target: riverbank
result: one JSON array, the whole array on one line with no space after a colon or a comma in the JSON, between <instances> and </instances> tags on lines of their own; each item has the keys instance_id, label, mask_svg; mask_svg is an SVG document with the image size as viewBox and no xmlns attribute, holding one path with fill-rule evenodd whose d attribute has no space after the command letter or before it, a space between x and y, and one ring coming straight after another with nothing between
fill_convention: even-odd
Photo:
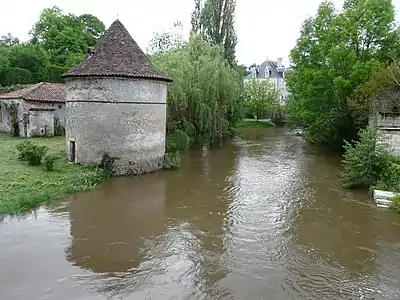
<instances>
[{"instance_id":1,"label":"riverbank","mask_svg":"<svg viewBox=\"0 0 400 300\"><path fill-rule=\"evenodd\" d=\"M244 119L236 125L235 130L238 130L250 128L265 128L274 127L275 125L274 123L267 119L258 120L258 121L254 119Z\"/></svg>"},{"instance_id":2,"label":"riverbank","mask_svg":"<svg viewBox=\"0 0 400 300\"><path fill-rule=\"evenodd\" d=\"M26 139L11 137L6 134L0 134L0 150L2 154L0 157L0 189L0 214L11 214L34 208L40 205L54 200L74 192L91 190L105 179L104 171L96 168L82 166L68 163L66 159L65 137L59 137L39 138L31 139L34 143L40 146L47 146L49 150L48 153L58 157L54 170L50 172L45 170L40 166L30 166L26 162L18 160L18 156L17 145ZM236 126L235 131L239 132L249 128L266 128L275 126L270 120L258 120L245 119ZM179 162L172 161L171 163L179 165Z\"/></svg>"},{"instance_id":3,"label":"riverbank","mask_svg":"<svg viewBox=\"0 0 400 300\"><path fill-rule=\"evenodd\" d=\"M66 159L65 137L37 138L31 140L37 144L49 147L49 153L58 157L54 170L50 172L45 170L41 167L30 166L25 162L18 160L18 152L16 146L25 139L11 137L5 134L1 134L0 137L0 171L0 214L10 214L20 212L40 205L77 191L85 191L91 189L104 180L104 174L102 170L95 168L69 164Z\"/></svg>"}]
</instances>

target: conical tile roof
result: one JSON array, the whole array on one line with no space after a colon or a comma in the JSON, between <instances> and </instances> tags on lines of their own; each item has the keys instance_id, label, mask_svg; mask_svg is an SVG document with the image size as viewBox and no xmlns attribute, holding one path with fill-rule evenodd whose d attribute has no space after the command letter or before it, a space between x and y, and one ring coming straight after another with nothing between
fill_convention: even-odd
<instances>
[{"instance_id":1,"label":"conical tile roof","mask_svg":"<svg viewBox=\"0 0 400 300\"><path fill-rule=\"evenodd\" d=\"M74 67L61 76L65 77L96 76L110 76L153 79L156 80L171 82L171 78L157 69L150 61L146 55L134 40L121 22L116 19L98 42L94 49L90 49L89 54L79 65Z\"/></svg>"}]
</instances>

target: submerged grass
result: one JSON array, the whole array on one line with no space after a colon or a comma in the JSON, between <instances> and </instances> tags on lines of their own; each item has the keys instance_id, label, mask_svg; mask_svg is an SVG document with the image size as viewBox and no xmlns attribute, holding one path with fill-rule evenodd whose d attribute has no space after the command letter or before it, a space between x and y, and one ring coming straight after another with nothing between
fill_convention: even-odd
<instances>
[{"instance_id":1,"label":"submerged grass","mask_svg":"<svg viewBox=\"0 0 400 300\"><path fill-rule=\"evenodd\" d=\"M48 153L58 157L53 171L46 171L43 167L37 166L30 166L26 162L18 160L18 152L16 146L25 139L11 137L0 133L0 214L10 214L19 212L39 206L39 205L53 200L73 192L89 190L93 188L107 177L106 173L101 169L93 166L81 166L73 164L69 164L66 159L65 137L37 138L31 140L39 145L46 145L49 149Z\"/></svg>"}]
</instances>

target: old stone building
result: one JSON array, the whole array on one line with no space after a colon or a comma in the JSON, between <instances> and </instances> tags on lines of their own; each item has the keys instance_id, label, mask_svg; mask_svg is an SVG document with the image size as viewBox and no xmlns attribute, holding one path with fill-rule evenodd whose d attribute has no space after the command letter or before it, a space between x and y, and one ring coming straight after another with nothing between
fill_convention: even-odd
<instances>
[{"instance_id":1,"label":"old stone building","mask_svg":"<svg viewBox=\"0 0 400 300\"><path fill-rule=\"evenodd\" d=\"M165 150L167 83L173 80L155 68L120 21L116 20L104 34L95 47L89 51L84 61L64 74L67 88L66 105L66 133L68 156L70 161L83 164L100 163L105 153L117 159L114 164L116 175L137 174L154 171L161 168Z\"/></svg>"},{"instance_id":2,"label":"old stone building","mask_svg":"<svg viewBox=\"0 0 400 300\"><path fill-rule=\"evenodd\" d=\"M23 137L47 136L60 135L64 133L65 121L65 85L58 83L49 83L43 82L41 83L28 85L18 90L3 94L0 94L0 131Z\"/></svg>"}]
</instances>

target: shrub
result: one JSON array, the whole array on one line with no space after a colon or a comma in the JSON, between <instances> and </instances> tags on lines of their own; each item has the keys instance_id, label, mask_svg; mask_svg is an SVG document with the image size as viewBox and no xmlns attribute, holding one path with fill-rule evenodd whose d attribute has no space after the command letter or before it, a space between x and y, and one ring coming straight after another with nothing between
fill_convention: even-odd
<instances>
[{"instance_id":1,"label":"shrub","mask_svg":"<svg viewBox=\"0 0 400 300\"><path fill-rule=\"evenodd\" d=\"M286 108L282 105L278 105L273 112L271 117L271 121L277 126L282 127L285 125L286 121Z\"/></svg>"},{"instance_id":2,"label":"shrub","mask_svg":"<svg viewBox=\"0 0 400 300\"><path fill-rule=\"evenodd\" d=\"M387 164L388 155L388 151L384 145L380 143L377 143L377 136L376 129L372 127L365 128L359 132L360 140L353 145L346 141L344 146L345 150L344 158L343 162L344 166L344 171L342 175L343 183L345 187L371 186L376 184Z\"/></svg>"},{"instance_id":3,"label":"shrub","mask_svg":"<svg viewBox=\"0 0 400 300\"><path fill-rule=\"evenodd\" d=\"M385 166L380 175L379 180L375 188L378 189L390 191L395 192L400 192L400 164L399 164L395 161L388 161Z\"/></svg>"},{"instance_id":4,"label":"shrub","mask_svg":"<svg viewBox=\"0 0 400 300\"><path fill-rule=\"evenodd\" d=\"M56 155L48 154L43 157L42 163L46 171L53 171L54 169L55 162L57 161L58 157Z\"/></svg>"},{"instance_id":5,"label":"shrub","mask_svg":"<svg viewBox=\"0 0 400 300\"><path fill-rule=\"evenodd\" d=\"M40 165L43 157L47 151L49 149L45 146L39 146L31 141L25 141L17 145L17 149L19 152L18 159L23 161L27 161L29 165Z\"/></svg>"},{"instance_id":6,"label":"shrub","mask_svg":"<svg viewBox=\"0 0 400 300\"><path fill-rule=\"evenodd\" d=\"M391 207L395 210L400 214L400 194L396 194L392 200L392 204Z\"/></svg>"},{"instance_id":7,"label":"shrub","mask_svg":"<svg viewBox=\"0 0 400 300\"><path fill-rule=\"evenodd\" d=\"M180 167L180 158L179 151L174 151L176 152L169 152L165 153L163 165L164 170L165 169L176 169Z\"/></svg>"},{"instance_id":8,"label":"shrub","mask_svg":"<svg viewBox=\"0 0 400 300\"><path fill-rule=\"evenodd\" d=\"M183 130L177 129L174 133L167 136L166 139L166 147L165 145L166 152L174 152L177 150L185 150L189 148L190 146L191 140L190 138Z\"/></svg>"}]
</instances>

